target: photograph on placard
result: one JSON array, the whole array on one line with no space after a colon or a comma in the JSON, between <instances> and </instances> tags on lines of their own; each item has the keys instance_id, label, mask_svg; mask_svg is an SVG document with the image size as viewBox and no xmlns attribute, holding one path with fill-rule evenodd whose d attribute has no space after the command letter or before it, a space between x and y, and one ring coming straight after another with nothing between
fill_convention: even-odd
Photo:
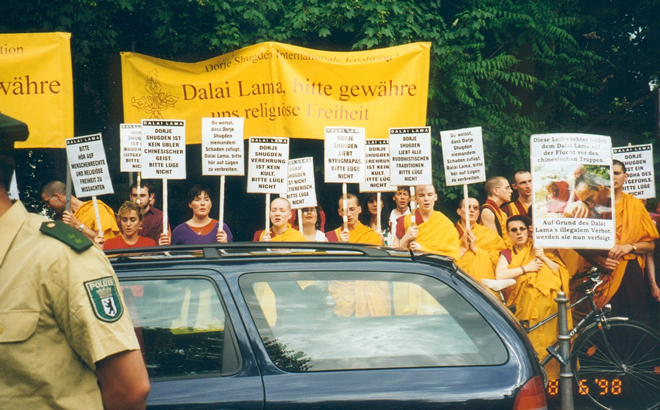
<instances>
[{"instance_id":1,"label":"photograph on placard","mask_svg":"<svg viewBox=\"0 0 660 410\"><path fill-rule=\"evenodd\" d=\"M610 174L610 167L603 165L578 164L572 166L568 165L558 166L536 166L535 171L535 176L540 183L535 184L537 188L534 192L536 203L533 213L537 218L572 218L611 219L612 213L612 198Z\"/></svg>"}]
</instances>

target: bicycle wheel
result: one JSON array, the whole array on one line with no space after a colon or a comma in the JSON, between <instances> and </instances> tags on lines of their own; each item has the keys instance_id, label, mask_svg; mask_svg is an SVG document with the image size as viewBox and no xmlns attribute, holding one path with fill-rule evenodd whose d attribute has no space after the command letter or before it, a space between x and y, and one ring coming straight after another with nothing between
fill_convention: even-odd
<instances>
[{"instance_id":1,"label":"bicycle wheel","mask_svg":"<svg viewBox=\"0 0 660 410\"><path fill-rule=\"evenodd\" d=\"M602 408L611 409L656 409L660 403L660 336L651 328L641 323L617 320L611 320L601 330L595 325L588 328L579 336L574 345L572 355L572 362L578 388L578 395L588 395L591 400Z\"/></svg>"}]
</instances>

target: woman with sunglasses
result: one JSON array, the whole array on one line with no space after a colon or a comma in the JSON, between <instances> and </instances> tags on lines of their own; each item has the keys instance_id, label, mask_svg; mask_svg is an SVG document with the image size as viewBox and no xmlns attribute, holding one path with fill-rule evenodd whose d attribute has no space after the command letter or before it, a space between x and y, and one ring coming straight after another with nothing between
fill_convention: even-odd
<instances>
[{"instance_id":1,"label":"woman with sunglasses","mask_svg":"<svg viewBox=\"0 0 660 410\"><path fill-rule=\"evenodd\" d=\"M549 316L557 312L557 305L554 300L560 290L569 295L568 285L569 279L568 271L557 254L533 247L532 238L529 237L531 222L527 216L517 215L509 218L506 224L507 234L514 244L511 248L502 250L496 269L496 279L503 279L513 278L517 281L507 298L507 305L516 305L515 315L518 320L528 322L530 327ZM546 347L551 345L555 342L557 334L557 318L532 331L528 335L541 361L547 354ZM549 378L557 378L559 369L557 361L550 361L546 367ZM569 314L569 329L571 323Z\"/></svg>"},{"instance_id":2,"label":"woman with sunglasses","mask_svg":"<svg viewBox=\"0 0 660 410\"><path fill-rule=\"evenodd\" d=\"M301 208L302 216L302 227L301 231L308 241L314 241L323 242L327 241L325 234L320 229L323 224L324 226L324 214L319 204L315 207Z\"/></svg>"},{"instance_id":3,"label":"woman with sunglasses","mask_svg":"<svg viewBox=\"0 0 660 410\"><path fill-rule=\"evenodd\" d=\"M381 211L380 218L380 231L378 231L378 197L377 193L366 193L362 199L361 208L369 212L362 212L358 218L361 223L379 233L382 242L387 245L385 240L389 238L390 227L389 224L389 208L381 197L380 204Z\"/></svg>"}]
</instances>

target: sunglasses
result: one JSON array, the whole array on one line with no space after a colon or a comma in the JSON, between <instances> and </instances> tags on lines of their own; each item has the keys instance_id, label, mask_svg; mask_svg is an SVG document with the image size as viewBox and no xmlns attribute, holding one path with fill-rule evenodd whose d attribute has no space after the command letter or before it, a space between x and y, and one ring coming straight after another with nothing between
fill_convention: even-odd
<instances>
[{"instance_id":1,"label":"sunglasses","mask_svg":"<svg viewBox=\"0 0 660 410\"><path fill-rule=\"evenodd\" d=\"M314 208L303 208L300 210L304 213L316 213L316 209Z\"/></svg>"},{"instance_id":2,"label":"sunglasses","mask_svg":"<svg viewBox=\"0 0 660 410\"><path fill-rule=\"evenodd\" d=\"M523 232L529 229L527 228L520 227L522 228L513 227L508 230L513 233Z\"/></svg>"}]
</instances>

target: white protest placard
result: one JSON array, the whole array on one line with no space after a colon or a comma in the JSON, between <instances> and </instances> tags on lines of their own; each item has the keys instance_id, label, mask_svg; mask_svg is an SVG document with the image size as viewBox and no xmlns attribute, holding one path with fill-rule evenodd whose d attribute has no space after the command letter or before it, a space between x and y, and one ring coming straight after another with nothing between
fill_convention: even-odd
<instances>
[{"instance_id":1,"label":"white protest placard","mask_svg":"<svg viewBox=\"0 0 660 410\"><path fill-rule=\"evenodd\" d=\"M142 178L149 179L186 179L186 165L185 120L142 120Z\"/></svg>"},{"instance_id":2,"label":"white protest placard","mask_svg":"<svg viewBox=\"0 0 660 410\"><path fill-rule=\"evenodd\" d=\"M610 249L615 245L614 194L611 169L612 161L611 138L606 136L583 134L541 134L530 136L532 181L533 187L533 224L534 246L543 248L590 249Z\"/></svg>"},{"instance_id":3,"label":"white protest placard","mask_svg":"<svg viewBox=\"0 0 660 410\"><path fill-rule=\"evenodd\" d=\"M390 172L389 167L390 163L389 156L389 139L367 139L365 142L365 182L360 183L360 192L387 192L396 191L396 187L390 184Z\"/></svg>"},{"instance_id":4,"label":"white protest placard","mask_svg":"<svg viewBox=\"0 0 660 410\"><path fill-rule=\"evenodd\" d=\"M141 172L141 167L142 144L141 139L141 124L120 124L120 172Z\"/></svg>"},{"instance_id":5,"label":"white protest placard","mask_svg":"<svg viewBox=\"0 0 660 410\"><path fill-rule=\"evenodd\" d=\"M623 191L638 198L643 199L655 198L656 194L655 189L653 151L652 144L644 144L646 145L631 146L612 148L613 158L625 164L628 176L627 180L623 186Z\"/></svg>"},{"instance_id":6,"label":"white protest placard","mask_svg":"<svg viewBox=\"0 0 660 410\"><path fill-rule=\"evenodd\" d=\"M202 174L207 175L244 176L244 144L243 142L244 118L202 118Z\"/></svg>"},{"instance_id":7,"label":"white protest placard","mask_svg":"<svg viewBox=\"0 0 660 410\"><path fill-rule=\"evenodd\" d=\"M486 181L486 176L481 127L468 128L441 132L441 137L446 183L447 186L453 186L477 183Z\"/></svg>"},{"instance_id":8,"label":"white protest placard","mask_svg":"<svg viewBox=\"0 0 660 410\"><path fill-rule=\"evenodd\" d=\"M76 192L76 197L87 197L114 193L112 183L110 176L101 134L90 135L78 137L65 140L66 146L67 157L71 172L72 181Z\"/></svg>"},{"instance_id":9,"label":"white protest placard","mask_svg":"<svg viewBox=\"0 0 660 410\"><path fill-rule=\"evenodd\" d=\"M317 203L315 188L314 168L313 157L304 157L306 158L290 159L288 166L288 190L286 196L291 204L292 209L296 209L308 207L315 207Z\"/></svg>"},{"instance_id":10,"label":"white protest placard","mask_svg":"<svg viewBox=\"0 0 660 410\"><path fill-rule=\"evenodd\" d=\"M289 152L289 138L265 137L250 137L249 142L249 155L248 176L247 193L282 193L287 192Z\"/></svg>"},{"instance_id":11,"label":"white protest placard","mask_svg":"<svg viewBox=\"0 0 660 410\"><path fill-rule=\"evenodd\" d=\"M324 170L325 183L360 183L364 181L365 173L365 129L354 127L325 127L324 155L325 157Z\"/></svg>"},{"instance_id":12,"label":"white protest placard","mask_svg":"<svg viewBox=\"0 0 660 410\"><path fill-rule=\"evenodd\" d=\"M390 128L390 184L396 186L416 186L432 184L431 140L430 127L416 127L412 128Z\"/></svg>"}]
</instances>

